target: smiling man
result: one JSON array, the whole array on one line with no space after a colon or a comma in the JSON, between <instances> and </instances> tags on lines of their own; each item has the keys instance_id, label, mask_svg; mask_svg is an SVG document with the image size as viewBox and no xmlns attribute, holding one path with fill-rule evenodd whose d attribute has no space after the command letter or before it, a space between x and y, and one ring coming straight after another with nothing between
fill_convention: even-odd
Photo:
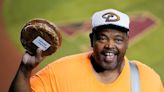
<instances>
[{"instance_id":1,"label":"smiling man","mask_svg":"<svg viewBox=\"0 0 164 92\"><path fill-rule=\"evenodd\" d=\"M128 47L128 43L129 35L128 37L129 29L129 16L117 10L111 9L101 11L97 12L92 16L92 31L89 36L90 36L91 46L93 50L89 52L68 56L62 58L53 62L37 73L32 77L31 74L32 69L36 67L43 59L41 56L42 51L39 49L37 49L37 56L32 56L27 53L26 52L22 59L22 63L20 66L16 76L10 88L10 92L31 92L29 91L36 92L164 92L162 83L158 74L153 70L147 66L137 61L133 61L131 62L125 57L126 51Z\"/></svg>"},{"instance_id":2,"label":"smiling man","mask_svg":"<svg viewBox=\"0 0 164 92\"><path fill-rule=\"evenodd\" d=\"M113 76L109 76L107 78L109 77L109 80L107 81L105 80L104 82L111 82L115 80L119 75L120 74L123 67L125 63L124 58L125 53L128 46L128 37L127 32L123 32L113 29L111 29L113 27L107 28L104 26L103 26L104 28L103 29L101 25L101 28L97 28L92 30L94 31L90 36L91 40L92 38L92 43L91 43L93 48L93 52L94 52L91 56L92 59L91 60L93 66L96 72L101 74L106 76L106 75L114 73L117 75ZM113 77L112 80L110 80L110 77Z\"/></svg>"}]
</instances>

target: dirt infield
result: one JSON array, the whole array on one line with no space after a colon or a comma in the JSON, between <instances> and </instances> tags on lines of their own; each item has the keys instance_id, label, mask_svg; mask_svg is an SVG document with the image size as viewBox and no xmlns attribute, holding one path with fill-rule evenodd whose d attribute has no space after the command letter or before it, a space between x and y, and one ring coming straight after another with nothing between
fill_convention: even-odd
<instances>
[{"instance_id":1,"label":"dirt infield","mask_svg":"<svg viewBox=\"0 0 164 92\"><path fill-rule=\"evenodd\" d=\"M2 19L4 19L2 15L2 8L3 0L0 0L0 53L1 51L0 56L0 62L1 60L0 69L0 82L1 80L0 85L0 92L7 92L8 90L8 88L12 80L15 75L15 74L20 62L19 61L21 60L19 60L21 57L21 55L10 40L6 32L5 31L4 25L3 22L4 20Z\"/></svg>"}]
</instances>

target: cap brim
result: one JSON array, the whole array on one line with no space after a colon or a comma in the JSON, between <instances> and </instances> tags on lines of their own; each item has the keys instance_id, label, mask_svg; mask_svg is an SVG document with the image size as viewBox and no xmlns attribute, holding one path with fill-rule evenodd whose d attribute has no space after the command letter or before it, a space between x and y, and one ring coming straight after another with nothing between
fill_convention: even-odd
<instances>
[{"instance_id":1,"label":"cap brim","mask_svg":"<svg viewBox=\"0 0 164 92\"><path fill-rule=\"evenodd\" d=\"M114 29L124 32L128 32L130 30L128 29L127 28L116 25L112 24L105 24L107 25L103 25L95 27L92 28L93 31L97 30L108 29Z\"/></svg>"}]
</instances>

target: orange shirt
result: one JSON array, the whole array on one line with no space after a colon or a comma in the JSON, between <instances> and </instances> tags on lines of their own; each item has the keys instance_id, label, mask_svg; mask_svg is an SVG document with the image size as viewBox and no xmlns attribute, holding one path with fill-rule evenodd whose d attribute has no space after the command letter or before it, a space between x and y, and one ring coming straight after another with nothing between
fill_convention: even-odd
<instances>
[{"instance_id":1,"label":"orange shirt","mask_svg":"<svg viewBox=\"0 0 164 92\"><path fill-rule=\"evenodd\" d=\"M31 87L33 91L34 92L131 92L130 77L130 68L128 63L128 59L125 58L125 65L120 75L113 83L105 84L96 79L96 77L94 74L90 60L90 53L81 53L83 54L79 54L65 57L58 60L50 64L36 74L35 76L31 77ZM139 69L140 77L141 88L141 92L162 92L163 87L159 76L151 69L145 65L139 62L135 61Z\"/></svg>"}]
</instances>

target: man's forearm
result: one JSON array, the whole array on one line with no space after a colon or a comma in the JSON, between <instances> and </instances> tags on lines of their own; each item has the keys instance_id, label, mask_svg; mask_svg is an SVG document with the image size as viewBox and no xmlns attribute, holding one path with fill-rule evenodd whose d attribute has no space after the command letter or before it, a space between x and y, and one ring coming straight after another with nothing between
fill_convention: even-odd
<instances>
[{"instance_id":1,"label":"man's forearm","mask_svg":"<svg viewBox=\"0 0 164 92\"><path fill-rule=\"evenodd\" d=\"M13 81L9 89L9 92L31 92L30 83L30 77L32 69L30 72L28 69L28 71L24 68L23 64L21 64Z\"/></svg>"}]
</instances>

